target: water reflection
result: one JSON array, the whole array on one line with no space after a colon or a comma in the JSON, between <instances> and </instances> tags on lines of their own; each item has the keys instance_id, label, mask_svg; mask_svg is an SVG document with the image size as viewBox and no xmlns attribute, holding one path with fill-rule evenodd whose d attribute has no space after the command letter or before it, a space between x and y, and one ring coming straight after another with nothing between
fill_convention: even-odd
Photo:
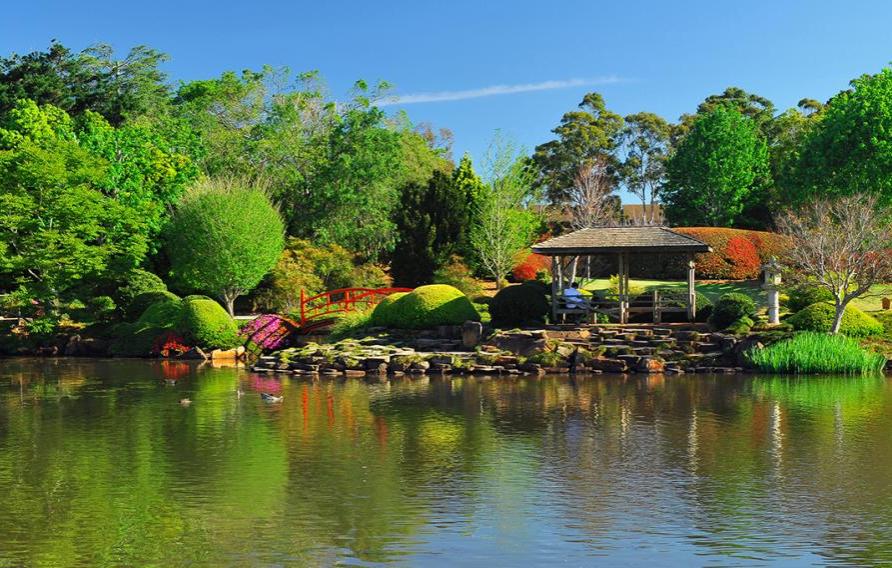
<instances>
[{"instance_id":1,"label":"water reflection","mask_svg":"<svg viewBox=\"0 0 892 568\"><path fill-rule=\"evenodd\" d=\"M743 564L767 562L884 563L892 562L892 462L892 393L885 378L622 377L526 379L421 378L369 383L358 380L308 380L177 362L36 360L0 361L0 516L0 565L352 564L395 562L411 565L517 564L585 563L638 564L659 556L662 564ZM278 405L261 402L258 392L278 392L285 397ZM182 397L194 401L188 408L177 404Z\"/></svg>"}]
</instances>

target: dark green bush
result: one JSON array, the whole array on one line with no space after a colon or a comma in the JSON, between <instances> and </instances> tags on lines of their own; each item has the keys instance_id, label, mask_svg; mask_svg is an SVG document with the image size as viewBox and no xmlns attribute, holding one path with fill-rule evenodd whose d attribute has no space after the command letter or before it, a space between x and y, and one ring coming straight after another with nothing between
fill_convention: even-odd
<instances>
[{"instance_id":1,"label":"dark green bush","mask_svg":"<svg viewBox=\"0 0 892 568\"><path fill-rule=\"evenodd\" d=\"M809 331L830 332L835 315L835 305L825 302L819 302L806 307L787 319L786 322L792 325L797 331ZM853 337L864 337L883 333L884 329L881 323L871 316L852 306L848 306L845 310L841 324L840 333Z\"/></svg>"},{"instance_id":2,"label":"dark green bush","mask_svg":"<svg viewBox=\"0 0 892 568\"><path fill-rule=\"evenodd\" d=\"M744 294L732 292L722 295L714 306L711 314L709 318L709 322L718 328L724 328L745 316L750 316L754 314L756 310L755 303L752 298Z\"/></svg>"},{"instance_id":3,"label":"dark green bush","mask_svg":"<svg viewBox=\"0 0 892 568\"><path fill-rule=\"evenodd\" d=\"M833 295L828 289L811 285L800 285L788 291L787 307L791 312L795 313L800 311L807 307L820 302L832 302L834 299Z\"/></svg>"},{"instance_id":4,"label":"dark green bush","mask_svg":"<svg viewBox=\"0 0 892 568\"><path fill-rule=\"evenodd\" d=\"M387 304L382 308L380 304L373 313L371 321L372 325L384 325L397 328L416 329L434 327L440 325L457 325L469 320L479 321L480 317L470 301L462 292L452 286L436 284L419 287Z\"/></svg>"},{"instance_id":5,"label":"dark green bush","mask_svg":"<svg viewBox=\"0 0 892 568\"><path fill-rule=\"evenodd\" d=\"M136 296L125 309L124 314L125 321L135 321L153 304L163 300L176 301L181 300L178 296L168 291L155 291L142 293Z\"/></svg>"},{"instance_id":6,"label":"dark green bush","mask_svg":"<svg viewBox=\"0 0 892 568\"><path fill-rule=\"evenodd\" d=\"M493 324L499 327L511 327L529 324L542 323L550 308L544 289L541 285L534 283L522 283L508 286L499 291L495 296L490 306L490 312Z\"/></svg>"},{"instance_id":7,"label":"dark green bush","mask_svg":"<svg viewBox=\"0 0 892 568\"><path fill-rule=\"evenodd\" d=\"M700 322L707 322L712 312L713 308L711 300L701 292L696 291L696 306L697 310L696 314L695 321ZM671 323L688 321L686 313L674 312L670 312L662 315L662 322ZM666 301L666 305L672 307L686 307L686 303L679 300Z\"/></svg>"},{"instance_id":8,"label":"dark green bush","mask_svg":"<svg viewBox=\"0 0 892 568\"><path fill-rule=\"evenodd\" d=\"M125 310L125 313L131 320L136 319L147 306L143 306L141 310L136 313L131 313L130 306L134 299L140 295L151 292L164 292L168 290L167 287L160 277L150 272L140 269L135 269L128 272L122 280L123 285L118 288L116 295L118 305Z\"/></svg>"},{"instance_id":9,"label":"dark green bush","mask_svg":"<svg viewBox=\"0 0 892 568\"><path fill-rule=\"evenodd\" d=\"M754 324L753 320L748 316L743 316L725 328L725 331L735 335L744 335L750 332Z\"/></svg>"},{"instance_id":10,"label":"dark green bush","mask_svg":"<svg viewBox=\"0 0 892 568\"><path fill-rule=\"evenodd\" d=\"M237 324L219 304L213 300L201 297L192 297L181 302L181 317L176 329L181 332L185 340L189 343L205 349L228 349L234 347L239 343Z\"/></svg>"},{"instance_id":11,"label":"dark green bush","mask_svg":"<svg viewBox=\"0 0 892 568\"><path fill-rule=\"evenodd\" d=\"M112 355L120 357L145 357L150 355L155 341L161 334L165 333L168 329L158 326L136 323L121 323L114 326L110 333L112 340L109 347L109 351Z\"/></svg>"},{"instance_id":12,"label":"dark green bush","mask_svg":"<svg viewBox=\"0 0 892 568\"><path fill-rule=\"evenodd\" d=\"M161 328L174 328L178 326L181 320L183 307L183 301L174 296L173 298L165 297L151 304L142 314L135 323L145 326L153 326Z\"/></svg>"}]
</instances>

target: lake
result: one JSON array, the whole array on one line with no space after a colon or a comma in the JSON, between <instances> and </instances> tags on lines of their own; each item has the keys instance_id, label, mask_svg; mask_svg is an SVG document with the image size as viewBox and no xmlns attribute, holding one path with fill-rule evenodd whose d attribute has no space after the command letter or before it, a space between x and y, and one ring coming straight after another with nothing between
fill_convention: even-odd
<instances>
[{"instance_id":1,"label":"lake","mask_svg":"<svg viewBox=\"0 0 892 568\"><path fill-rule=\"evenodd\" d=\"M743 376L480 378L411 378L379 382L337 379L309 380L192 363L130 360L0 359L0 566L356 565L396 564L409 566L642 565L882 564L892 562L892 387L887 378L790 378ZM284 397L280 404L262 402L260 391Z\"/></svg>"}]
</instances>

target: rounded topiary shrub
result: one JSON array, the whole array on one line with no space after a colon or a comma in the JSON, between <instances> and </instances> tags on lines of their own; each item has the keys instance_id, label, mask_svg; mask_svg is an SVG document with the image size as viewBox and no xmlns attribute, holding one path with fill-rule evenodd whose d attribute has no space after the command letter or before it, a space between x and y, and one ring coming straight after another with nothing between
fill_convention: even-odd
<instances>
[{"instance_id":1,"label":"rounded topiary shrub","mask_svg":"<svg viewBox=\"0 0 892 568\"><path fill-rule=\"evenodd\" d=\"M790 290L787 297L786 305L789 310L794 313L798 312L814 304L822 302L832 302L834 299L833 294L826 288L810 285L800 285Z\"/></svg>"},{"instance_id":2,"label":"rounded topiary shrub","mask_svg":"<svg viewBox=\"0 0 892 568\"><path fill-rule=\"evenodd\" d=\"M180 322L183 306L183 302L177 297L171 294L172 297L164 297L150 305L140 316L136 323L143 326L153 326L161 328L165 328L176 327Z\"/></svg>"},{"instance_id":3,"label":"rounded topiary shrub","mask_svg":"<svg viewBox=\"0 0 892 568\"><path fill-rule=\"evenodd\" d=\"M372 316L372 324L411 329L427 328L442 325L457 325L469 320L479 321L480 317L469 299L460 290L448 285L437 284L418 287L410 293L397 298L391 303L383 308L379 304Z\"/></svg>"},{"instance_id":4,"label":"rounded topiary shrub","mask_svg":"<svg viewBox=\"0 0 892 568\"><path fill-rule=\"evenodd\" d=\"M543 287L533 284L526 283L508 286L497 292L490 305L490 312L494 326L516 326L542 322L547 314L550 307Z\"/></svg>"},{"instance_id":5,"label":"rounded topiary shrub","mask_svg":"<svg viewBox=\"0 0 892 568\"><path fill-rule=\"evenodd\" d=\"M389 295L382 299L375 308L371 316L371 325L389 327L394 326L396 321L395 312L392 308L393 304L400 298L408 294L407 292L398 292Z\"/></svg>"},{"instance_id":6,"label":"rounded topiary shrub","mask_svg":"<svg viewBox=\"0 0 892 568\"><path fill-rule=\"evenodd\" d=\"M153 304L166 300L171 301L181 301L178 296L168 291L157 291L141 293L135 297L125 309L125 320L130 321L134 321L140 318L143 313Z\"/></svg>"},{"instance_id":7,"label":"rounded topiary shrub","mask_svg":"<svg viewBox=\"0 0 892 568\"><path fill-rule=\"evenodd\" d=\"M125 310L125 315L131 320L136 319L148 305L137 306L138 310L131 310L131 305L136 298L142 294L154 292L166 292L168 289L165 283L156 275L148 271L140 269L133 269L127 273L122 280L122 284L118 289L116 294L117 304Z\"/></svg>"},{"instance_id":8,"label":"rounded topiary shrub","mask_svg":"<svg viewBox=\"0 0 892 568\"><path fill-rule=\"evenodd\" d=\"M756 309L754 300L747 295L740 293L728 293L721 296L714 306L709 318L710 323L719 328L724 328L745 316L750 316L755 313Z\"/></svg>"},{"instance_id":9,"label":"rounded topiary shrub","mask_svg":"<svg viewBox=\"0 0 892 568\"><path fill-rule=\"evenodd\" d=\"M835 316L835 306L827 302L819 302L806 307L790 317L785 321L799 331L809 331L830 332ZM884 328L881 323L871 316L852 306L848 306L845 310L841 324L840 333L854 337L864 337L882 333Z\"/></svg>"},{"instance_id":10,"label":"rounded topiary shrub","mask_svg":"<svg viewBox=\"0 0 892 568\"><path fill-rule=\"evenodd\" d=\"M236 346L239 342L237 325L221 305L211 299L199 296L184 300L182 304L182 315L177 329L183 334L186 340L202 348L211 349L228 349Z\"/></svg>"}]
</instances>

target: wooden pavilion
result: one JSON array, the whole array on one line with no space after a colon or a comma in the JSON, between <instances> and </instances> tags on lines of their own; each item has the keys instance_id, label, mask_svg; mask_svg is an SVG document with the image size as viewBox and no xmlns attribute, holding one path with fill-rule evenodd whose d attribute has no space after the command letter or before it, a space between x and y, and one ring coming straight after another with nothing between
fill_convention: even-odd
<instances>
[{"instance_id":1,"label":"wooden pavilion","mask_svg":"<svg viewBox=\"0 0 892 568\"><path fill-rule=\"evenodd\" d=\"M531 247L534 253L551 257L552 283L552 315L556 322L559 315L571 313L606 313L618 317L620 323L627 323L631 311L653 311L655 322L659 322L662 313L669 311L685 311L690 322L696 317L695 274L694 254L713 250L706 243L664 227L644 226L640 227L603 227L582 229L541 242ZM682 255L687 258L687 289L682 298L671 298L664 292L662 298L659 291L652 292L652 305L632 307L629 292L629 277L630 257L637 255ZM562 292L575 278L580 257L615 255L617 260L617 272L619 279L618 296L609 300L590 301L586 309L570 306L563 301Z\"/></svg>"}]
</instances>

